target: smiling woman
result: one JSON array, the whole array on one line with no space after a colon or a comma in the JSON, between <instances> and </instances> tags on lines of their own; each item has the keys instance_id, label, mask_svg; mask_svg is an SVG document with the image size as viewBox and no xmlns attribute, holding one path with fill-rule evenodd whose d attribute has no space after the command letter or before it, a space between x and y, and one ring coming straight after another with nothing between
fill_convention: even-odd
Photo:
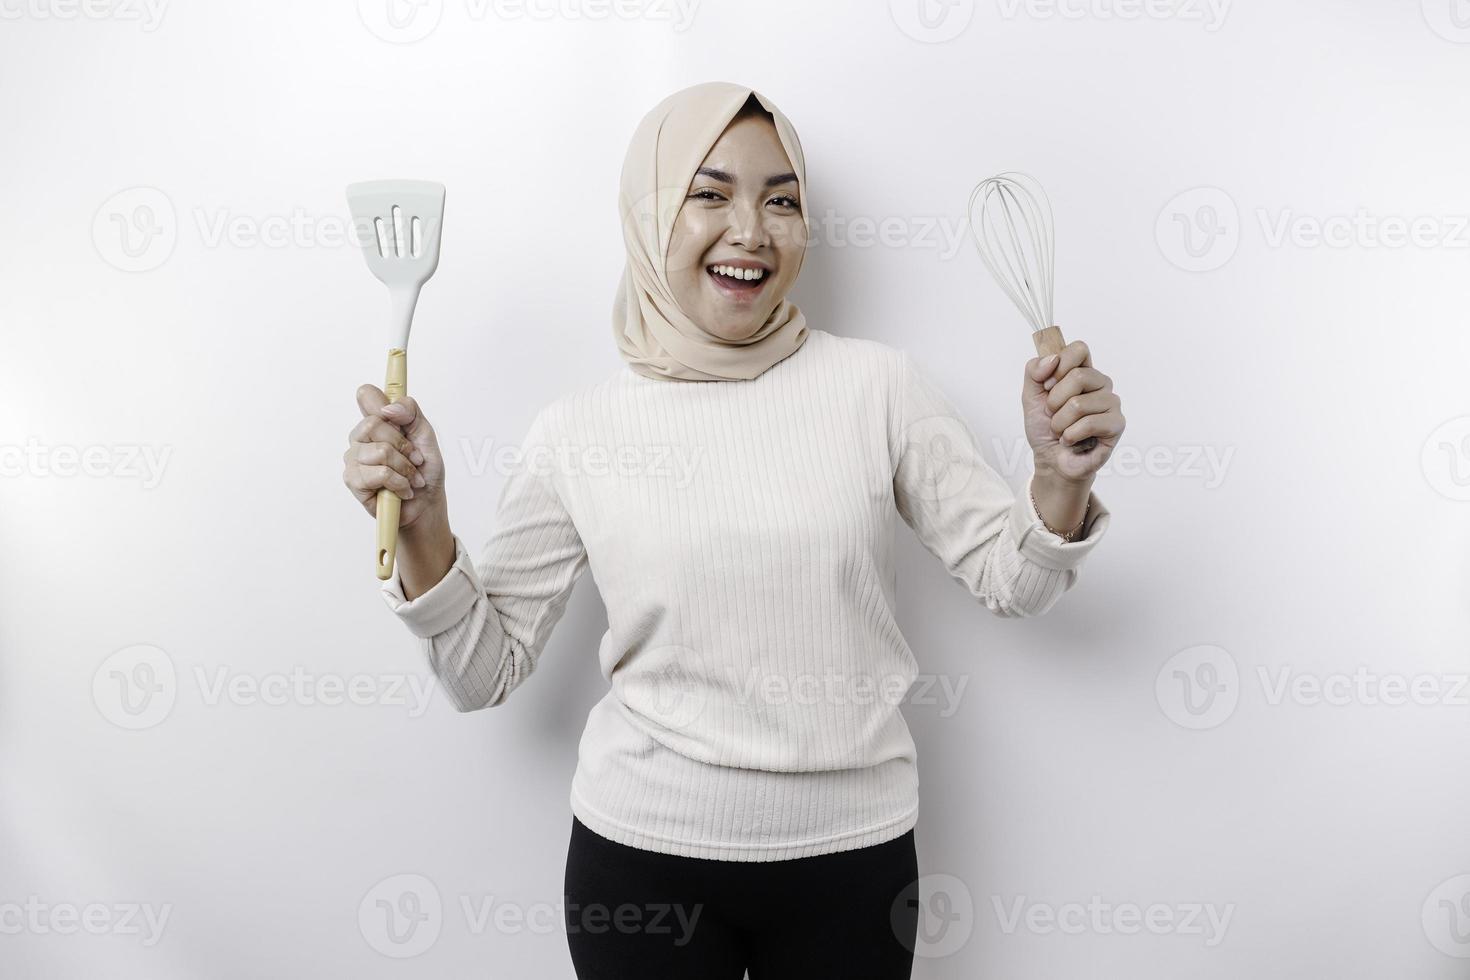
<instances>
[{"instance_id":1,"label":"smiling woman","mask_svg":"<svg viewBox=\"0 0 1470 980\"><path fill-rule=\"evenodd\" d=\"M1100 437L1090 463L1101 466L1122 424L1085 411L1116 402L1077 341L1058 365L1027 364L1023 400L1039 473L1031 494L1017 495L983 458L964 418L899 348L810 327L790 297L810 233L804 159L793 127L769 99L744 86L709 82L672 94L641 120L626 154L619 193L627 261L611 316L623 364L603 381L555 400L534 417L498 504L495 530L477 562L449 527L438 441L411 396L389 406L371 385L358 395L366 417L350 451L349 484L367 507L384 476L361 460L393 468L393 488L407 494L398 569L382 588L390 606L417 637L440 685L461 712L499 705L531 676L583 570L592 568L609 623L596 655L609 691L589 712L569 797L573 816L565 874L566 932L580 980L633 976L773 980L835 976L895 980L910 976L917 934L917 749L898 705L918 677L918 662L897 625L892 517L896 512L969 594L1000 617L1041 615L1075 583L1081 562L1103 537L1109 515L1084 478L1059 478L1052 463L1062 431ZM661 454L697 461L685 470L595 466L602 454L623 461ZM1037 502L1067 522L1056 533L1038 513ZM586 446L588 462L564 456Z\"/></svg>"},{"instance_id":2,"label":"smiling woman","mask_svg":"<svg viewBox=\"0 0 1470 980\"><path fill-rule=\"evenodd\" d=\"M807 241L798 179L782 146L771 115L752 95L700 165L674 225L667 264L668 276L680 306L711 333L724 340L741 341L756 333L795 281Z\"/></svg>"},{"instance_id":3,"label":"smiling woman","mask_svg":"<svg viewBox=\"0 0 1470 980\"><path fill-rule=\"evenodd\" d=\"M806 317L786 298L799 273L810 234L804 196L804 158L796 132L781 111L755 91L726 83L706 83L675 93L646 115L634 135L621 174L620 204L628 262L613 310L614 334L623 355L634 370L648 377L682 380L749 380L797 349L806 337Z\"/></svg>"}]
</instances>

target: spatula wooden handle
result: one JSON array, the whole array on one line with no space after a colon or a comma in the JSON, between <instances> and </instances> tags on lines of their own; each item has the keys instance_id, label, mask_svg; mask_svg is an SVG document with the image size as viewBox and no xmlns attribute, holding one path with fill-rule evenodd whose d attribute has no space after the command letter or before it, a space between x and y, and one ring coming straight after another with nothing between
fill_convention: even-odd
<instances>
[{"instance_id":1,"label":"spatula wooden handle","mask_svg":"<svg viewBox=\"0 0 1470 980\"><path fill-rule=\"evenodd\" d=\"M1066 345L1059 327L1053 325L1042 330L1033 332L1033 339L1038 356L1044 357L1054 354L1059 354ZM1097 444L1097 437L1088 437L1071 446L1073 453L1084 454L1092 450Z\"/></svg>"},{"instance_id":2,"label":"spatula wooden handle","mask_svg":"<svg viewBox=\"0 0 1470 980\"><path fill-rule=\"evenodd\" d=\"M378 580L387 580L392 575L396 557L401 501L397 494L385 487L379 490L376 501L377 543L375 558ZM406 350L395 348L389 351L384 391L390 404L396 402L406 395Z\"/></svg>"}]
</instances>

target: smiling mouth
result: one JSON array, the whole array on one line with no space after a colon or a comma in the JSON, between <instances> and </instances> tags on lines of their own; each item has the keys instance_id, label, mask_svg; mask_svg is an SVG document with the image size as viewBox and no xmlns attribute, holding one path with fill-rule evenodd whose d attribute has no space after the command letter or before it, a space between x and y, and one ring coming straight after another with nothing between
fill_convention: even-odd
<instances>
[{"instance_id":1,"label":"smiling mouth","mask_svg":"<svg viewBox=\"0 0 1470 980\"><path fill-rule=\"evenodd\" d=\"M720 290L728 295L740 297L748 297L760 293L771 274L763 269L749 270L724 265L717 264L706 267L706 274Z\"/></svg>"}]
</instances>

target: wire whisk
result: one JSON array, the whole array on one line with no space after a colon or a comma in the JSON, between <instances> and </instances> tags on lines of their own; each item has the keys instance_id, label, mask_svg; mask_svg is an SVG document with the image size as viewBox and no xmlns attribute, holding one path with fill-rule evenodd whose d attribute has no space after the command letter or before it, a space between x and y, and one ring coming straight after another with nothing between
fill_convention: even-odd
<instances>
[{"instance_id":1,"label":"wire whisk","mask_svg":"<svg viewBox=\"0 0 1470 980\"><path fill-rule=\"evenodd\" d=\"M979 182L970 195L968 214L972 240L993 278L1032 328L1033 341L1039 357L1060 352L1065 345L1060 329L1054 322L1053 303L1054 238L1052 213L1049 201L1039 181L1027 174L1010 170ZM1073 452L1086 453L1096 446L1097 437L1088 437L1073 445Z\"/></svg>"},{"instance_id":2,"label":"wire whisk","mask_svg":"<svg viewBox=\"0 0 1470 980\"><path fill-rule=\"evenodd\" d=\"M983 261L1004 293L1020 311L1035 332L1053 325L1054 234L1050 204L1040 184L1027 174L1008 172L982 180L971 194L969 206L972 236ZM977 198L981 206L978 222L975 213Z\"/></svg>"}]
</instances>

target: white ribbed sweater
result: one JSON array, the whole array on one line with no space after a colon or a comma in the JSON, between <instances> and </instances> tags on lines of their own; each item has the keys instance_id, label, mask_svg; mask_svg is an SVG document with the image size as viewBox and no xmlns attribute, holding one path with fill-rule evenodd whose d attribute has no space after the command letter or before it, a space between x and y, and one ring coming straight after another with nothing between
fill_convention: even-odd
<instances>
[{"instance_id":1,"label":"white ribbed sweater","mask_svg":"<svg viewBox=\"0 0 1470 980\"><path fill-rule=\"evenodd\" d=\"M1045 529L1025 493L1018 494L983 460L968 426L945 397L896 347L812 329L800 349L749 382L651 380L625 366L601 383L557 399L537 414L521 446L524 462L509 475L499 503L497 526L477 563L456 536L456 562L442 581L410 603L396 574L382 587L388 604L417 637L444 691L462 712L499 704L531 674L578 578L589 565L609 615L598 661L612 689L588 714L571 791L571 811L598 834L633 847L693 857L749 861L781 860L875 845L901 835L917 823L917 752L899 707L919 669L896 623L892 514L897 512L957 581L997 616L1043 614L1076 581L1078 565L1104 534L1110 515L1094 494L1081 540L1068 543Z\"/></svg>"}]
</instances>

